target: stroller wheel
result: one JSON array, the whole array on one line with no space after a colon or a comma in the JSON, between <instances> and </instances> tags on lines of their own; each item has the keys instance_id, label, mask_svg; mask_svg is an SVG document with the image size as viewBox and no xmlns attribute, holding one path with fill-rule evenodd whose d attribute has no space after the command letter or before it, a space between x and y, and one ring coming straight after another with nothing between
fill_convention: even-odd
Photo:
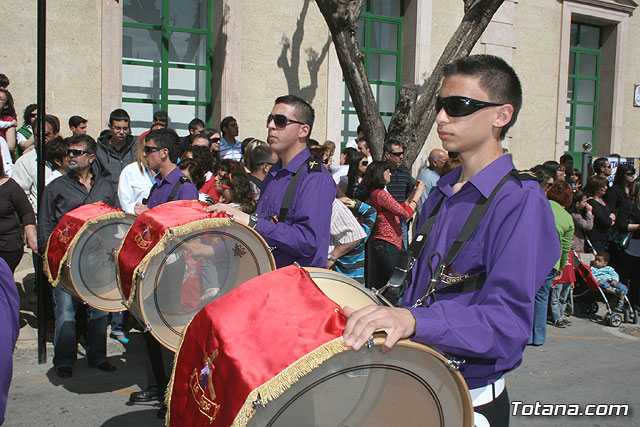
<instances>
[{"instance_id":1,"label":"stroller wheel","mask_svg":"<svg viewBox=\"0 0 640 427\"><path fill-rule=\"evenodd\" d=\"M638 314L639 316L638 310L633 309L629 308L625 313L627 320L628 323L637 324L638 322Z\"/></svg>"},{"instance_id":2,"label":"stroller wheel","mask_svg":"<svg viewBox=\"0 0 640 427\"><path fill-rule=\"evenodd\" d=\"M622 317L621 315L617 313L613 313L613 314L609 316L607 320L609 325L613 327L618 327L621 325L622 321Z\"/></svg>"}]
</instances>

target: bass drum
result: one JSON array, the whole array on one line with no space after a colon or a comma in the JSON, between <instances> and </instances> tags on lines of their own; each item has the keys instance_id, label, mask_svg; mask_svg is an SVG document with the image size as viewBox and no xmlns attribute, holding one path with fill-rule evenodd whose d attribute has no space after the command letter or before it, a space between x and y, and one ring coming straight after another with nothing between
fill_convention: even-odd
<instances>
[{"instance_id":1,"label":"bass drum","mask_svg":"<svg viewBox=\"0 0 640 427\"><path fill-rule=\"evenodd\" d=\"M128 309L163 346L174 352L178 349L181 332L202 307L226 294L248 280L275 269L275 262L266 243L259 234L249 227L231 221L231 226L199 229L183 235L173 235L160 252L151 257L143 272L138 276L127 305Z\"/></svg>"},{"instance_id":2,"label":"bass drum","mask_svg":"<svg viewBox=\"0 0 640 427\"><path fill-rule=\"evenodd\" d=\"M439 353L427 346L407 340L401 340L387 354L381 354L379 348L384 342L384 338L377 337L370 348L366 346L358 351L348 351L336 355L302 378L275 400L262 407L258 407L247 426L256 427L284 427L288 426L307 427L359 426L376 427L400 426L407 427L463 426L468 427L473 426L473 407L467 386L462 376L447 367L447 360Z\"/></svg>"},{"instance_id":3,"label":"bass drum","mask_svg":"<svg viewBox=\"0 0 640 427\"><path fill-rule=\"evenodd\" d=\"M371 348L366 346L358 351L348 351L335 355L289 388L278 398L262 407L257 407L248 425L256 427L271 426L276 427L295 426L302 427L365 426L369 427L406 426L473 426L473 406L466 383L460 373L450 370L446 358L430 347L407 340L400 340L393 349L382 355L379 350L384 342L384 337L377 337L372 342ZM381 305L380 301L368 290L352 279L334 271L317 268L305 268L318 287L337 304L358 309L371 305Z\"/></svg>"}]
</instances>

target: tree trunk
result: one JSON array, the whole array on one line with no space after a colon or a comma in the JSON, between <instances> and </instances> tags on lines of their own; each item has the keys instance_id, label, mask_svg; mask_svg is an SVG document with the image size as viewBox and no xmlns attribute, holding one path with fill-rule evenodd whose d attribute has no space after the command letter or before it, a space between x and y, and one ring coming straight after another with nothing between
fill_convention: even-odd
<instances>
[{"instance_id":1,"label":"tree trunk","mask_svg":"<svg viewBox=\"0 0 640 427\"><path fill-rule=\"evenodd\" d=\"M451 61L468 55L504 0L463 0L465 13L461 23L447 45L429 78L426 86L419 98L416 85L403 85L400 91L400 98L389 126L388 137L398 138L406 144L405 162L410 169L421 150L436 118L435 99L441 85L444 66ZM387 136L386 130L373 95L364 66L364 56L360 50L356 35L358 20L365 0L315 0L331 32L345 81L374 158L381 159L383 144Z\"/></svg>"},{"instance_id":2,"label":"tree trunk","mask_svg":"<svg viewBox=\"0 0 640 427\"><path fill-rule=\"evenodd\" d=\"M382 154L382 148L385 138L386 130L372 92L364 65L364 56L359 47L356 35L358 20L365 0L315 0L327 23L333 39L345 81L353 102L359 121L363 128L372 153L373 158L380 158Z\"/></svg>"},{"instance_id":3,"label":"tree trunk","mask_svg":"<svg viewBox=\"0 0 640 427\"><path fill-rule=\"evenodd\" d=\"M436 97L441 85L444 67L447 63L468 55L486 28L495 13L505 0L465 0L465 14L459 26L445 48L429 78L426 87L415 104L410 104L402 109L396 108L389 127L389 137L398 138L406 144L405 162L410 169L419 154L434 123L436 115L435 106ZM401 101L398 106L403 106Z\"/></svg>"}]
</instances>

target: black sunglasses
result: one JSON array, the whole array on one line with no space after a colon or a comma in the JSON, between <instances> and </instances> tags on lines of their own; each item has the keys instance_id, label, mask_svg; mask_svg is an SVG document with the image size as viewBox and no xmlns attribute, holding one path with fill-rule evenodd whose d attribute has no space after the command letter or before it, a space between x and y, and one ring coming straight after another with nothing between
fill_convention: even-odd
<instances>
[{"instance_id":1,"label":"black sunglasses","mask_svg":"<svg viewBox=\"0 0 640 427\"><path fill-rule=\"evenodd\" d=\"M460 96L453 96L442 98L437 96L435 107L438 114L443 107L449 117L460 117L469 115L481 109L494 106L500 106L505 104L493 103Z\"/></svg>"},{"instance_id":2,"label":"black sunglasses","mask_svg":"<svg viewBox=\"0 0 640 427\"><path fill-rule=\"evenodd\" d=\"M327 158L322 160L323 164L328 164L330 160L330 158Z\"/></svg>"},{"instance_id":3,"label":"black sunglasses","mask_svg":"<svg viewBox=\"0 0 640 427\"><path fill-rule=\"evenodd\" d=\"M77 157L82 155L88 153L88 151L79 149L67 149L66 153L70 156Z\"/></svg>"},{"instance_id":4,"label":"black sunglasses","mask_svg":"<svg viewBox=\"0 0 640 427\"><path fill-rule=\"evenodd\" d=\"M368 162L369 161L365 160L361 162L360 165L364 166L368 166Z\"/></svg>"},{"instance_id":5,"label":"black sunglasses","mask_svg":"<svg viewBox=\"0 0 640 427\"><path fill-rule=\"evenodd\" d=\"M399 156L403 156L404 155L404 151L400 152L389 152L389 154L399 157Z\"/></svg>"},{"instance_id":6,"label":"black sunglasses","mask_svg":"<svg viewBox=\"0 0 640 427\"><path fill-rule=\"evenodd\" d=\"M216 143L216 142L220 142L220 137L213 137L212 139L211 137L211 142Z\"/></svg>"},{"instance_id":7,"label":"black sunglasses","mask_svg":"<svg viewBox=\"0 0 640 427\"><path fill-rule=\"evenodd\" d=\"M268 128L269 123L273 120L274 124L277 128L285 128L288 124L292 123L303 124L301 125L308 124L303 122L291 119L284 115L280 114L268 114L266 124Z\"/></svg>"},{"instance_id":8,"label":"black sunglasses","mask_svg":"<svg viewBox=\"0 0 640 427\"><path fill-rule=\"evenodd\" d=\"M148 154L150 153L159 151L163 149L163 148L155 146L146 146L145 144L144 148L144 152Z\"/></svg>"}]
</instances>

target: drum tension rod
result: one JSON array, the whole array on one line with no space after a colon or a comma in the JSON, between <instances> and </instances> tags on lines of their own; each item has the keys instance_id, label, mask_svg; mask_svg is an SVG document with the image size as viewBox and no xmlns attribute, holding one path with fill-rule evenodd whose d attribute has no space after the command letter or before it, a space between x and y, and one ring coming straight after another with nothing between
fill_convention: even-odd
<instances>
[{"instance_id":1,"label":"drum tension rod","mask_svg":"<svg viewBox=\"0 0 640 427\"><path fill-rule=\"evenodd\" d=\"M255 409L259 407L261 408L265 408L266 407L266 403L261 399L261 396L259 392L257 398L252 404L253 408Z\"/></svg>"},{"instance_id":2,"label":"drum tension rod","mask_svg":"<svg viewBox=\"0 0 640 427\"><path fill-rule=\"evenodd\" d=\"M366 341L367 348L371 349L374 345L374 336L372 336Z\"/></svg>"}]
</instances>

